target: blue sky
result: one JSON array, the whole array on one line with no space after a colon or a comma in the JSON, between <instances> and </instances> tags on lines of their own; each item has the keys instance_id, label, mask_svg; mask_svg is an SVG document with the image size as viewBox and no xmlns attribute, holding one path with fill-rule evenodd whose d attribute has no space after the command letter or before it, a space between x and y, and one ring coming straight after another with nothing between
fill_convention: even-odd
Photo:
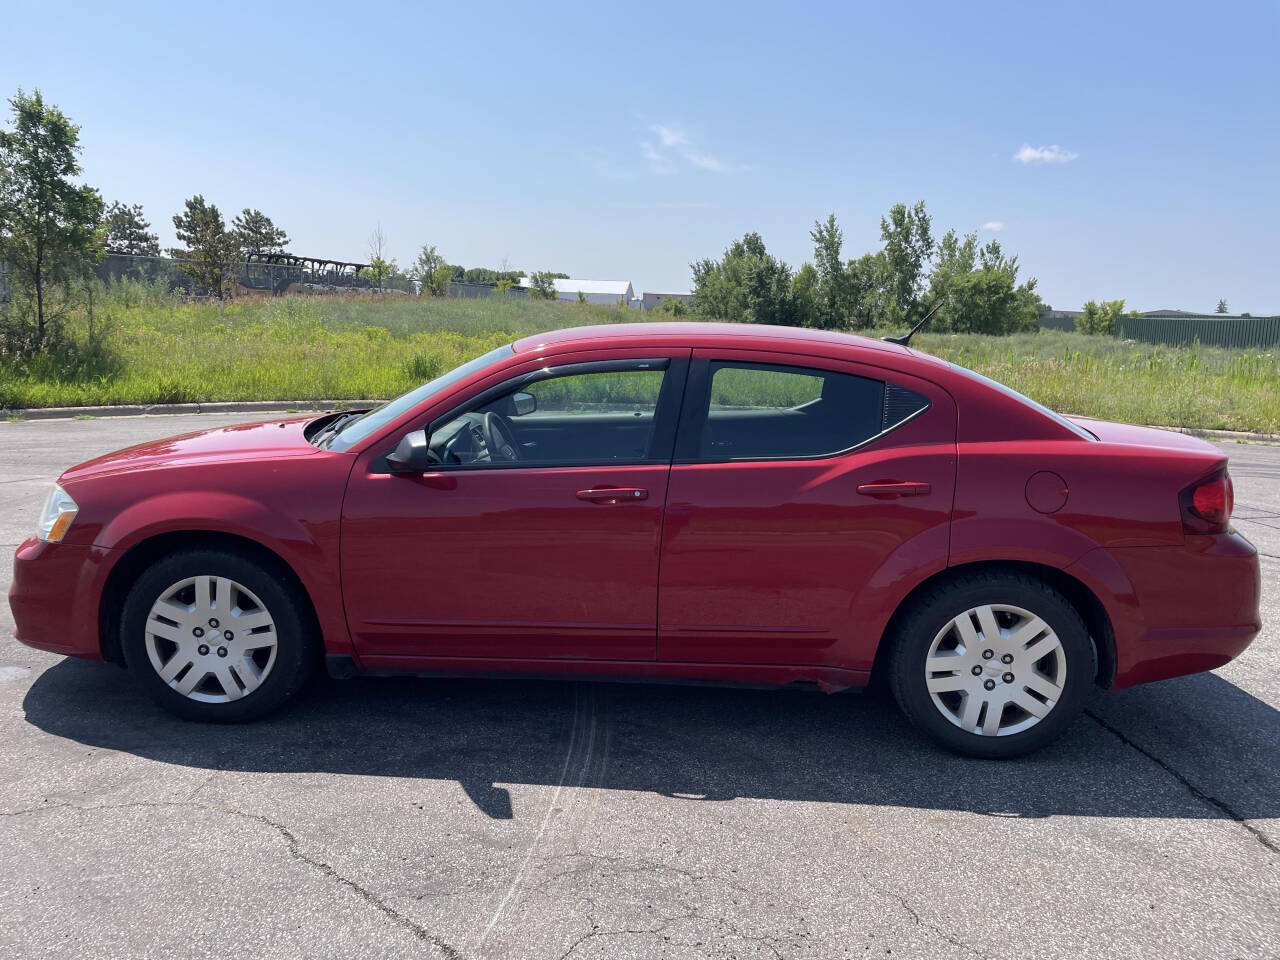
<instances>
[{"instance_id":1,"label":"blue sky","mask_svg":"<svg viewBox=\"0 0 1280 960\"><path fill-rule=\"evenodd\" d=\"M879 216L894 202L925 199L939 234L948 226L999 238L1055 307L1078 308L1084 299L1126 297L1131 307L1209 309L1224 296L1234 311L1280 313L1280 6L1276 4L755 4L334 4L146 4L120 4L18 5L5 12L6 33L24 38L0 56L0 91L38 87L81 125L86 177L110 200L142 203L166 245L183 198L199 191L230 215L247 205L263 209L290 233L295 253L366 260L369 234L380 223L392 253L405 264L423 243L435 243L452 263L566 271L574 276L632 280L637 290L687 290L690 260L717 254L749 229L794 266L809 257L812 220L834 211L845 231L847 257L877 246Z\"/></svg>"}]
</instances>

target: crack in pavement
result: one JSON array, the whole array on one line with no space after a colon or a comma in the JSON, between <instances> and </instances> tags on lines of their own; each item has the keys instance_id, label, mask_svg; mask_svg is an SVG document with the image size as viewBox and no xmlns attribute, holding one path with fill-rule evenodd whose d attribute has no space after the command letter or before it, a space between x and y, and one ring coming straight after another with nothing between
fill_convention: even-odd
<instances>
[{"instance_id":1,"label":"crack in pavement","mask_svg":"<svg viewBox=\"0 0 1280 960\"><path fill-rule=\"evenodd\" d=\"M602 929L600 924L592 914L586 914L586 919L591 923L591 928L575 940L559 955L559 960L565 960L573 954L584 944L598 937L643 936L661 936L663 941L678 946L693 947L704 955L709 955L703 948L708 947L707 938L694 940L677 939L666 932L674 924L692 921L718 924L728 932L719 934L722 942L732 938L764 946L779 960L784 960L789 954L782 951L779 945L795 950L800 948L805 934L790 937L770 934L752 934L741 931L736 924L725 918L707 917L695 908L685 908L682 912L657 918L657 924L646 927L625 927L609 929ZM739 956L736 950L731 956Z\"/></svg>"},{"instance_id":2,"label":"crack in pavement","mask_svg":"<svg viewBox=\"0 0 1280 960\"><path fill-rule=\"evenodd\" d=\"M1217 810L1227 818L1244 828L1270 853L1280 855L1280 846L1224 801L1208 793L1195 785L1191 780L1160 757L1138 744L1122 732L1117 727L1103 719L1091 710L1085 709L1085 714L1122 743L1130 747L1154 763L1170 775L1196 798Z\"/></svg>"},{"instance_id":3,"label":"crack in pavement","mask_svg":"<svg viewBox=\"0 0 1280 960\"><path fill-rule=\"evenodd\" d=\"M946 942L986 960L990 960L995 956L983 949L961 940L943 929L936 923L926 919L912 906L905 896L874 882L863 869L858 871L867 885L881 894L898 902L917 926L933 931L939 937Z\"/></svg>"},{"instance_id":4,"label":"crack in pavement","mask_svg":"<svg viewBox=\"0 0 1280 960\"><path fill-rule=\"evenodd\" d=\"M230 806L205 804L182 801L138 801L128 803L92 805L88 806L70 803L44 804L40 806L0 812L0 817L12 817L52 810L68 809L83 813L140 808L185 808L230 814L271 828L284 840L290 857L316 870L326 877L344 886L396 924L410 933L417 939L433 946L448 960L463 960L463 954L455 947L391 906L374 892L342 874L330 865L302 851L297 836L284 825L265 816L246 812Z\"/></svg>"}]
</instances>

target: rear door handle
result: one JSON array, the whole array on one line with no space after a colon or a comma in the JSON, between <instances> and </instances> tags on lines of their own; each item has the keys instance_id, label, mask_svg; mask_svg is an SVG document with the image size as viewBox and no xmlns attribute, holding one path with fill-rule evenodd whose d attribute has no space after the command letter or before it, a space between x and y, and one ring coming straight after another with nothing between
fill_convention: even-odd
<instances>
[{"instance_id":1,"label":"rear door handle","mask_svg":"<svg viewBox=\"0 0 1280 960\"><path fill-rule=\"evenodd\" d=\"M648 489L631 487L593 487L587 489L579 490L576 495L577 499L600 504L617 504L627 502L633 502L648 499Z\"/></svg>"},{"instance_id":2,"label":"rear door handle","mask_svg":"<svg viewBox=\"0 0 1280 960\"><path fill-rule=\"evenodd\" d=\"M903 497L927 495L931 492L931 483L918 481L880 481L861 484L856 487L857 493L879 499L895 499Z\"/></svg>"}]
</instances>

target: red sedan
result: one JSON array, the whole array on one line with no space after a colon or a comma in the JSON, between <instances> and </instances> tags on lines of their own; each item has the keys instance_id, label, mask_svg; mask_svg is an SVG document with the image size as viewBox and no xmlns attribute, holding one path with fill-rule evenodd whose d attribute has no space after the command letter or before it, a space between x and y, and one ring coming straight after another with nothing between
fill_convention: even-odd
<instances>
[{"instance_id":1,"label":"red sedan","mask_svg":"<svg viewBox=\"0 0 1280 960\"><path fill-rule=\"evenodd\" d=\"M204 431L127 449L66 470L51 493L36 535L17 548L10 599L20 641L48 651L126 664L161 705L192 720L235 721L258 716L295 696L322 658L331 674L500 674L859 687L883 673L908 717L950 749L991 758L1020 754L1055 738L1080 712L1091 684L1115 689L1220 666L1239 654L1259 631L1260 567L1255 549L1229 526L1233 493L1224 455L1208 444L1173 432L1060 416L981 376L898 344L812 330L695 323L625 325L556 331L500 347L377 409Z\"/></svg>"}]
</instances>

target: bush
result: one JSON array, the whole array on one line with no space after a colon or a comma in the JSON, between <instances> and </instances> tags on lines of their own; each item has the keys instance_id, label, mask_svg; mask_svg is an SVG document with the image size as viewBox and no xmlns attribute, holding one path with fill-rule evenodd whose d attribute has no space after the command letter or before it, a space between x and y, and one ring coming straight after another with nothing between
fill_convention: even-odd
<instances>
[{"instance_id":1,"label":"bush","mask_svg":"<svg viewBox=\"0 0 1280 960\"><path fill-rule=\"evenodd\" d=\"M1075 319L1075 328L1077 332L1093 335L1114 336L1117 322L1124 312L1125 299L1099 302L1091 300L1083 305L1082 314Z\"/></svg>"},{"instance_id":2,"label":"bush","mask_svg":"<svg viewBox=\"0 0 1280 960\"><path fill-rule=\"evenodd\" d=\"M548 271L536 271L529 276L529 290L532 297L545 300L554 300L558 298L555 283L556 275Z\"/></svg>"}]
</instances>

